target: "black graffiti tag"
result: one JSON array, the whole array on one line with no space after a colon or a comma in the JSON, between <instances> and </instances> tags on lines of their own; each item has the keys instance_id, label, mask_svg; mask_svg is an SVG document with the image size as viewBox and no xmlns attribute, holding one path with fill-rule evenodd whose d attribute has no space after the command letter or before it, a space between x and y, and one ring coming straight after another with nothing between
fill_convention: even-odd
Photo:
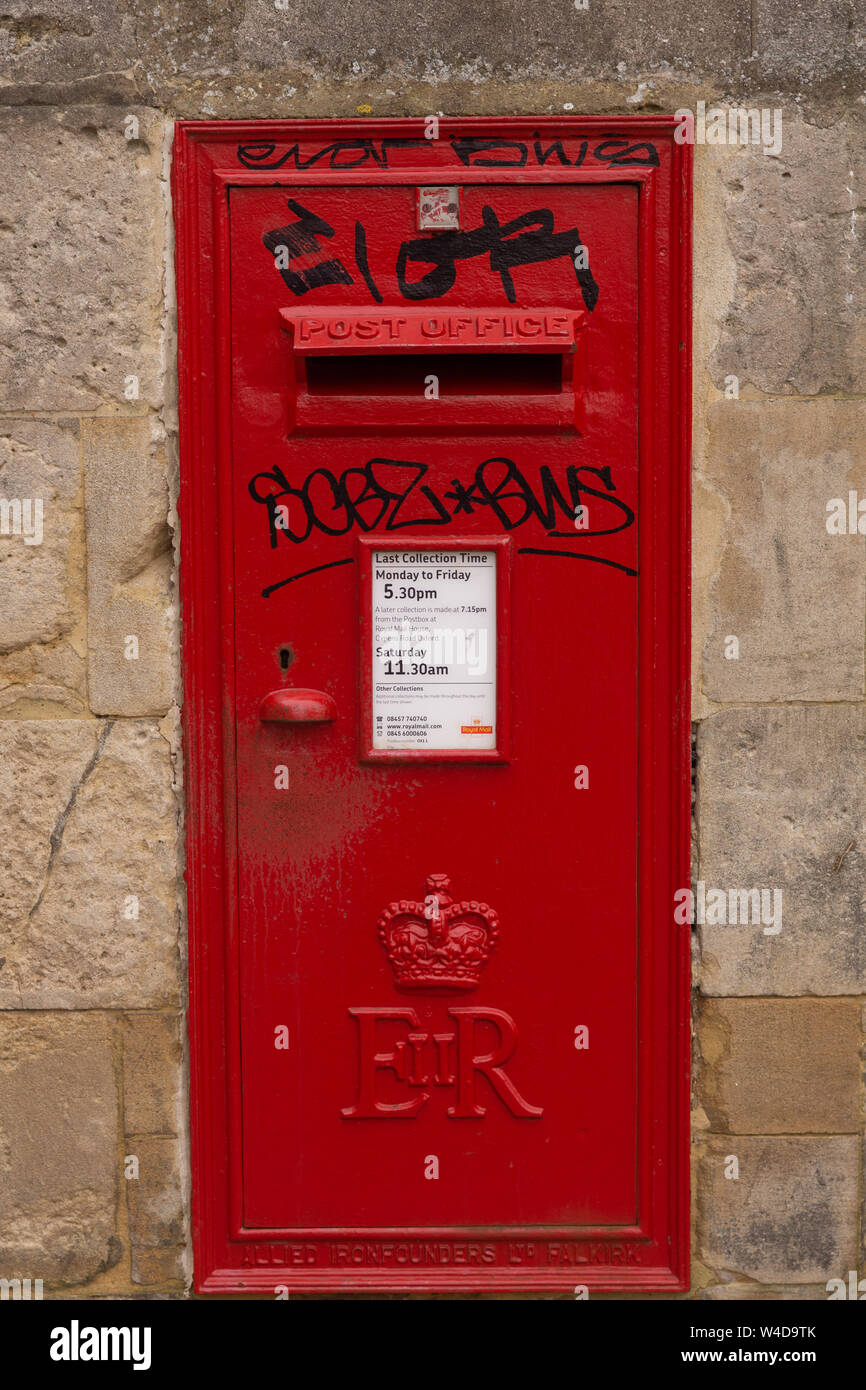
<instances>
[{"instance_id":1,"label":"black graffiti tag","mask_svg":"<svg viewBox=\"0 0 866 1390\"><path fill-rule=\"evenodd\" d=\"M284 282L297 297L309 290L327 284L352 284L353 277L340 260L336 258L321 260L304 269L291 268L292 259L317 254L319 250L318 237L332 238L336 232L325 220L304 208L293 199L288 199L288 206L298 220L264 234L263 242L273 256L277 257L282 250L289 264L279 269Z\"/></svg>"},{"instance_id":2,"label":"black graffiti tag","mask_svg":"<svg viewBox=\"0 0 866 1390\"><path fill-rule=\"evenodd\" d=\"M378 141L367 137L332 141L304 155L297 141L282 154L277 154L277 144L271 141L242 142L237 145L237 160L246 168L273 171L288 165L296 169L308 169L321 162L332 170L353 169L369 163L386 170L392 166L389 156L394 150L430 148L430 141L422 137L388 137ZM562 166L581 167L589 152L589 140L581 140L576 158L568 159L560 138L544 148L539 131L534 133L531 144L520 140L484 137L450 137L450 150L464 167L497 168L524 168L532 159L541 168L552 158ZM650 142L633 142L621 136L602 136L593 146L590 157L605 167L658 167L660 163L657 148Z\"/></svg>"},{"instance_id":3,"label":"black graffiti tag","mask_svg":"<svg viewBox=\"0 0 866 1390\"><path fill-rule=\"evenodd\" d=\"M515 304L516 296L511 270L518 267L567 257L574 264L576 247L582 244L577 226L555 234L553 213L548 209L537 209L502 225L492 207L484 206L482 210L482 225L474 230L444 232L434 239L422 238L402 242L397 261L397 280L404 299L415 300L441 298L454 284L456 277L456 261L488 254L491 271L500 275L508 301ZM588 268L574 270L587 309L592 312L598 299L598 286ZM407 279L408 264L418 262L434 265L433 269L413 283Z\"/></svg>"},{"instance_id":4,"label":"black graffiti tag","mask_svg":"<svg viewBox=\"0 0 866 1390\"><path fill-rule=\"evenodd\" d=\"M576 159L571 160L566 156L561 140L555 140L546 150L542 147L539 133L535 132L532 145L517 140L470 137L451 137L453 152L465 167L505 168L526 166L532 155L538 165L543 167L553 154L562 166L580 167L586 158L589 144L588 140L581 140ZM600 163L617 167L658 167L660 162L656 148L650 143L631 143L627 138L605 137L592 150L592 157Z\"/></svg>"},{"instance_id":5,"label":"black graffiti tag","mask_svg":"<svg viewBox=\"0 0 866 1390\"><path fill-rule=\"evenodd\" d=\"M395 270L402 298L413 302L442 298L455 284L457 262L487 255L491 272L498 274L509 303L517 302L512 272L516 268L566 257L571 262L587 310L594 310L600 289L589 268L575 265L575 250L583 244L577 226L558 232L554 231L554 215L550 209L536 209L502 224L492 208L484 205L481 225L474 229L445 232L434 238L424 237L403 241L398 251ZM353 283L353 277L339 258L325 258L303 268L291 265L292 257L313 255L319 251L318 238L330 239L336 234L332 226L292 198L287 204L298 220L263 234L263 242L274 258L284 247L288 267L274 261L287 287L298 297L323 284ZM374 300L383 302L368 263L366 230L359 220L355 224L355 262ZM433 266L418 278L411 278L410 267L420 265Z\"/></svg>"},{"instance_id":6,"label":"black graffiti tag","mask_svg":"<svg viewBox=\"0 0 866 1390\"><path fill-rule=\"evenodd\" d=\"M635 512L617 495L610 467L566 466L564 486L558 484L549 466L540 466L535 485L515 462L501 455L480 462L468 484L452 478L450 490L440 494L425 480L430 469L425 463L376 457L361 467L349 467L338 476L326 468L315 468L295 487L279 467L252 476L247 487L253 500L265 506L271 548L276 550L281 536L293 545L302 545L315 530L332 537L346 536L356 528L365 534L378 529L390 534L408 528L445 526L455 517L487 509L505 532L513 532L533 519L542 525L550 538L567 538L578 545L569 552L537 550L531 552L595 561L634 575L636 571L621 563L587 553L576 547L587 538L614 534L633 525ZM576 511L589 496L615 509L609 525L581 531L578 539L572 526ZM304 575L291 575L263 590L265 596ZM559 514L571 524L570 530L555 530Z\"/></svg>"}]
</instances>

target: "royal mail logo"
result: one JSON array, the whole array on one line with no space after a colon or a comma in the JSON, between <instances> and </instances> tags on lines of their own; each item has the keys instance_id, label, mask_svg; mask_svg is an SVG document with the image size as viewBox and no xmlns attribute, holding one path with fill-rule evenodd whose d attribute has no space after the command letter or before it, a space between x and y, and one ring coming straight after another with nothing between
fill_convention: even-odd
<instances>
[{"instance_id":1,"label":"royal mail logo","mask_svg":"<svg viewBox=\"0 0 866 1390\"><path fill-rule=\"evenodd\" d=\"M462 725L460 730L462 734L493 734L493 725L482 725L476 722L470 725Z\"/></svg>"},{"instance_id":2,"label":"royal mail logo","mask_svg":"<svg viewBox=\"0 0 866 1390\"><path fill-rule=\"evenodd\" d=\"M455 1096L446 1113L451 1118L477 1118L487 1114L478 1092L479 1077L483 1077L498 1100L517 1118L540 1118L544 1110L525 1101L504 1068L517 1049L518 1035L515 1022L504 1010L478 1006L449 1007L446 1025L429 1031L422 1029L420 1017L413 1007L362 1007L347 1011L357 1024L359 1047L359 1082L357 1103L340 1110L345 1119L412 1118L430 1101L434 1086L454 1090ZM429 875L425 900L397 900L387 905L377 924L377 934L394 972L395 986L402 992L444 995L474 991L499 935L499 917L492 907L476 899L455 901L451 896L449 875ZM387 1071L416 1093L403 1100L384 1100L380 1094L379 1071ZM393 1037L395 1025L405 1036Z\"/></svg>"}]
</instances>

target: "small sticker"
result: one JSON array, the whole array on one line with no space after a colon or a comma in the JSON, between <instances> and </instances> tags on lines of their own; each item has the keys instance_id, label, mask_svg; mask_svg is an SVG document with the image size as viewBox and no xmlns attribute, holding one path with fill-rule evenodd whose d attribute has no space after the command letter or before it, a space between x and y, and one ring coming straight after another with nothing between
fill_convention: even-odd
<instances>
[{"instance_id":1,"label":"small sticker","mask_svg":"<svg viewBox=\"0 0 866 1390\"><path fill-rule=\"evenodd\" d=\"M430 231L458 230L460 226L460 191L458 186L428 187L418 188L418 229Z\"/></svg>"}]
</instances>

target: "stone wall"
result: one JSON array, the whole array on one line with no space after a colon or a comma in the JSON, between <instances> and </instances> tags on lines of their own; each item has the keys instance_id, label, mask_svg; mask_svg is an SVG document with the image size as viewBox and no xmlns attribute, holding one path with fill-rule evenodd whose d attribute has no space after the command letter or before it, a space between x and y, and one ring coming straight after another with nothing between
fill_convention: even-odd
<instances>
[{"instance_id":1,"label":"stone wall","mask_svg":"<svg viewBox=\"0 0 866 1390\"><path fill-rule=\"evenodd\" d=\"M783 891L783 928L707 925L695 929L695 1298L826 1298L826 1281L866 1269L862 1050L866 1017L864 889L866 539L826 530L827 501L865 492L862 226L864 8L860 0L733 0L722 7L656 0L547 0L476 7L452 0L428 7L373 0L313 6L279 0L7 0L0 22L3 294L0 309L0 497L44 500L43 536L0 535L0 813L7 860L0 897L0 1277L43 1278L48 1297L181 1297L190 1277L184 1010L185 970L174 506L177 473L171 211L167 184L173 118L641 112L720 104L782 110L783 146L777 155L753 145L698 145L695 152L694 563L695 877L710 888L757 884Z\"/></svg>"}]
</instances>

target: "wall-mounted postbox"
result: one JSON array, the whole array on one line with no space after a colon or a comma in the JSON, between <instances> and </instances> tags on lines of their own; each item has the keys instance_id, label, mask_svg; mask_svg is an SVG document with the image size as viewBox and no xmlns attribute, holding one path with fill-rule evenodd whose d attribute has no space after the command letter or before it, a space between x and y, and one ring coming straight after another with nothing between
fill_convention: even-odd
<instances>
[{"instance_id":1,"label":"wall-mounted postbox","mask_svg":"<svg viewBox=\"0 0 866 1390\"><path fill-rule=\"evenodd\" d=\"M196 1280L199 1291L682 1289L686 1280L687 930L674 923L674 892L688 881L689 780L686 669L689 233L688 147L674 144L672 118L488 121L421 122L180 124L175 165L180 319L183 580Z\"/></svg>"}]
</instances>

